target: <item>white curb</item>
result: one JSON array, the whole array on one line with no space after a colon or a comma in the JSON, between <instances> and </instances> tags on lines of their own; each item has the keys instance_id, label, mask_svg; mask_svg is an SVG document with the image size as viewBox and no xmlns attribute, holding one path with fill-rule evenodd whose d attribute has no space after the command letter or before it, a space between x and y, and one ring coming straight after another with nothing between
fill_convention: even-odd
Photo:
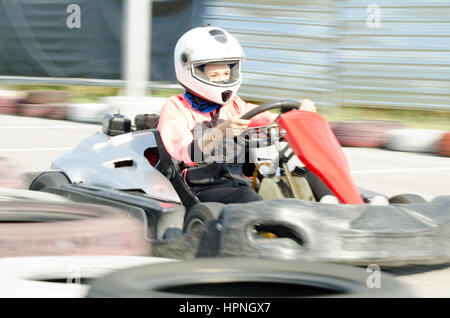
<instances>
[{"instance_id":1,"label":"white curb","mask_svg":"<svg viewBox=\"0 0 450 318\"><path fill-rule=\"evenodd\" d=\"M389 131L387 140L385 148L390 150L411 152L428 153L433 153L436 151L438 143L442 138L446 131L426 129L396 129Z\"/></svg>"}]
</instances>

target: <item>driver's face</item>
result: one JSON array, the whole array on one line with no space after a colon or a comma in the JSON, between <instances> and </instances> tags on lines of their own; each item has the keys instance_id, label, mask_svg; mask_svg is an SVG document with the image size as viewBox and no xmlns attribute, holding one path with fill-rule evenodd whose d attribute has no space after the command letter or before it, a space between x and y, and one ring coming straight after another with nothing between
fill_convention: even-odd
<instances>
[{"instance_id":1,"label":"driver's face","mask_svg":"<svg viewBox=\"0 0 450 318\"><path fill-rule=\"evenodd\" d=\"M216 81L216 82L228 80L230 79L230 68L228 64L206 64L204 70L205 75L209 78L210 81Z\"/></svg>"}]
</instances>

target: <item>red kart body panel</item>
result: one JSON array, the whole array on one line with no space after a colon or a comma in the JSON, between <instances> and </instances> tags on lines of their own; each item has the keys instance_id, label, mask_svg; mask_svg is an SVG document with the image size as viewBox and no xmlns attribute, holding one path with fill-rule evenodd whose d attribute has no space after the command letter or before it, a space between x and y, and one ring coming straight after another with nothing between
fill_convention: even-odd
<instances>
[{"instance_id":1,"label":"red kart body panel","mask_svg":"<svg viewBox=\"0 0 450 318\"><path fill-rule=\"evenodd\" d=\"M284 129L288 133L283 137L294 152L310 171L320 178L341 201L346 204L364 204L364 201L355 184L350 174L349 165L338 141L325 118L319 114L309 111L293 110L281 115L278 121L280 129Z\"/></svg>"}]
</instances>

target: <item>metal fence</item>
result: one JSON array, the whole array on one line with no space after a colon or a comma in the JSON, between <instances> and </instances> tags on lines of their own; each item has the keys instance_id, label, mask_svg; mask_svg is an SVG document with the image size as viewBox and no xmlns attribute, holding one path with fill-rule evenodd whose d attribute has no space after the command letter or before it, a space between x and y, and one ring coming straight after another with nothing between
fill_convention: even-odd
<instances>
[{"instance_id":1,"label":"metal fence","mask_svg":"<svg viewBox=\"0 0 450 318\"><path fill-rule=\"evenodd\" d=\"M331 74L333 70L330 57L331 48L328 44L333 36L329 21L332 13L331 0L291 1L235 1L209 1L205 2L204 22L224 28L237 37L246 52L247 60L243 67L244 81L240 91L241 95L247 98L263 100L307 96L323 105L331 103L335 82Z\"/></svg>"},{"instance_id":2,"label":"metal fence","mask_svg":"<svg viewBox=\"0 0 450 318\"><path fill-rule=\"evenodd\" d=\"M339 82L341 90L341 102L346 105L363 105L379 107L394 107L450 109L450 4L449 0L429 1L407 0L377 0L377 5L367 10L372 1L346 0L338 3L339 29ZM369 14L376 14L377 10L380 18L378 26Z\"/></svg>"},{"instance_id":3,"label":"metal fence","mask_svg":"<svg viewBox=\"0 0 450 318\"><path fill-rule=\"evenodd\" d=\"M450 2L446 0L431 1L419 0L317 0L267 1L237 0L223 1L211 0L206 2L203 18L205 22L227 29L241 41L248 58L244 68L244 83L241 89L241 95L246 98L266 100L270 99L307 97L316 101L318 105L327 106L335 105L450 110Z\"/></svg>"}]
</instances>

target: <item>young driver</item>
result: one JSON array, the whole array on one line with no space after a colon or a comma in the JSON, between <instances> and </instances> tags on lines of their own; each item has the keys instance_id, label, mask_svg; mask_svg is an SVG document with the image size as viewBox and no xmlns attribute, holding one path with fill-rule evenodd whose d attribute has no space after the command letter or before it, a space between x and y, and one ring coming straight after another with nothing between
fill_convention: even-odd
<instances>
[{"instance_id":1,"label":"young driver","mask_svg":"<svg viewBox=\"0 0 450 318\"><path fill-rule=\"evenodd\" d=\"M245 59L245 55L238 41L225 30L210 25L193 29L184 34L175 45L174 61L177 80L186 89L184 93L170 97L162 108L158 126L158 130L165 147L171 156L186 166L186 181L201 202L241 203L262 200L249 185L242 173L242 163L205 162L204 158L210 156L212 151L223 142L224 137L238 136L249 127L268 126L278 115L268 112L261 113L250 120L239 119L240 117L259 105L247 103L236 95L242 81L241 66ZM301 110L316 111L314 103L306 99L301 101ZM194 133L201 130L202 134Z\"/></svg>"}]
</instances>

